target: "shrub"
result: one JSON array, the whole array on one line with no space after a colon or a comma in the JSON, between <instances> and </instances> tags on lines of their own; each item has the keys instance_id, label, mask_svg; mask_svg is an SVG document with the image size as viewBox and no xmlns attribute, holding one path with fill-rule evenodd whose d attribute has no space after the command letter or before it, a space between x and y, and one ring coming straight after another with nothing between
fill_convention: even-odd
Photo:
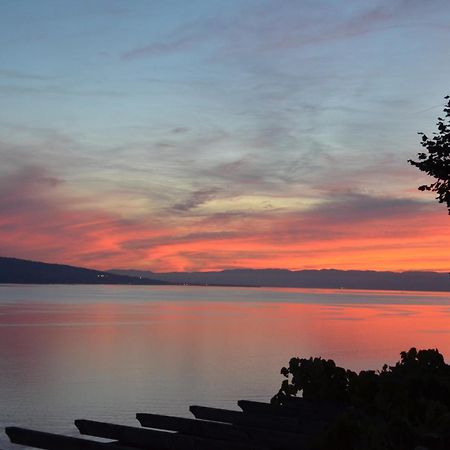
<instances>
[{"instance_id":1,"label":"shrub","mask_svg":"<svg viewBox=\"0 0 450 450\"><path fill-rule=\"evenodd\" d=\"M337 366L334 361L320 358L291 358L288 367L281 368L281 374L286 377L279 391L272 399L272 403L283 405L289 397L300 395L307 400L338 403L346 408L331 424L320 445L321 448L370 449L374 450L395 449L413 449L419 445L435 449L450 449L450 369L437 349L419 350L412 348L408 351L401 352L399 361L393 366L384 365L381 371L362 371L358 374Z\"/></svg>"}]
</instances>

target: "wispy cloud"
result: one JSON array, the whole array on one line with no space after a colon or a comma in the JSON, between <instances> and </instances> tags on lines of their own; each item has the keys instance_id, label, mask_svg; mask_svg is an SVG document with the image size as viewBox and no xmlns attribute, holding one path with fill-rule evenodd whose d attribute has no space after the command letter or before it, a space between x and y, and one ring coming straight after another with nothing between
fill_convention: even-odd
<instances>
[{"instance_id":1,"label":"wispy cloud","mask_svg":"<svg viewBox=\"0 0 450 450\"><path fill-rule=\"evenodd\" d=\"M12 69L0 68L0 79L14 80L33 81L50 81L55 79L57 77L51 76L25 72L18 70Z\"/></svg>"},{"instance_id":2,"label":"wispy cloud","mask_svg":"<svg viewBox=\"0 0 450 450\"><path fill-rule=\"evenodd\" d=\"M16 172L3 176L0 180L0 226L2 230L0 247L3 255L19 256L54 261L83 264L84 261L92 261L99 252L105 252L110 255L123 256L118 243L122 239L119 234L126 232L132 235L143 231L135 221L123 220L120 216L86 206L85 200L60 190L63 180L52 176L45 169L37 167L26 167ZM153 229L148 221L144 231L150 236L158 226L154 224Z\"/></svg>"},{"instance_id":3,"label":"wispy cloud","mask_svg":"<svg viewBox=\"0 0 450 450\"><path fill-rule=\"evenodd\" d=\"M360 268L363 260L366 268L384 269L404 267L448 270L448 262L442 258L443 242L450 242L449 230L437 220L437 212L428 204L408 199L380 198L353 194L330 197L326 202L302 211L232 211L202 216L173 216L125 218L117 211L89 207L87 200L71 193L62 179L53 175L41 167L25 167L0 179L0 246L2 254L27 258L105 268L124 266L157 270L201 270L231 267L283 267L292 269L329 267L344 268ZM426 253L419 262L412 256L420 248L427 248Z\"/></svg>"},{"instance_id":4,"label":"wispy cloud","mask_svg":"<svg viewBox=\"0 0 450 450\"><path fill-rule=\"evenodd\" d=\"M196 2L188 7L182 2L139 2L122 7L85 4L50 9L47 4L24 9L9 1L0 20L9 45L4 45L0 75L2 97L0 155L0 250L11 255L102 267L125 266L162 270L246 267L432 268L448 270L449 230L442 223L439 205L415 188L428 180L405 163L420 149L415 132L433 127L437 111L429 109L444 95L448 62L444 57L449 18L446 0L384 0L372 1L270 0L262 2ZM28 19L26 30L17 25ZM440 71L435 70L435 61L440 60Z\"/></svg>"},{"instance_id":5,"label":"wispy cloud","mask_svg":"<svg viewBox=\"0 0 450 450\"><path fill-rule=\"evenodd\" d=\"M173 39L168 39L167 41L155 42L144 46L131 49L123 53L120 57L124 60L131 60L146 57L156 56L175 52L179 52L191 48L196 43L201 42L201 35L192 33Z\"/></svg>"},{"instance_id":6,"label":"wispy cloud","mask_svg":"<svg viewBox=\"0 0 450 450\"><path fill-rule=\"evenodd\" d=\"M189 197L180 202L173 205L171 209L177 212L181 212L188 211L197 207L205 203L214 198L217 194L219 190L212 188L207 189L203 189L197 190L191 193L190 193Z\"/></svg>"},{"instance_id":7,"label":"wispy cloud","mask_svg":"<svg viewBox=\"0 0 450 450\"><path fill-rule=\"evenodd\" d=\"M362 2L346 8L329 2L291 1L282 2L272 1L240 8L236 15L211 16L187 22L175 29L162 40L156 40L146 45L130 49L121 55L122 59L129 60L160 55L189 50L195 47L215 39L221 57L228 57L252 51L257 54L265 51L284 50L313 45L320 45L327 42L351 38L395 28L412 27L427 27L432 28L439 25L428 18L434 16L433 11L446 6L443 0L434 0L424 5L424 1L408 0L380 1L375 5L371 2Z\"/></svg>"}]
</instances>

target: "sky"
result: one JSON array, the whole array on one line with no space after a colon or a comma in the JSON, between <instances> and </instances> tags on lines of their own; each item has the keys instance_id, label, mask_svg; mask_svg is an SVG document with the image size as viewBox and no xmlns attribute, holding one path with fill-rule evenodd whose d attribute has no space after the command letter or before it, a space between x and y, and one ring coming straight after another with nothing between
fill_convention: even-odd
<instances>
[{"instance_id":1,"label":"sky","mask_svg":"<svg viewBox=\"0 0 450 450\"><path fill-rule=\"evenodd\" d=\"M0 255L102 269L129 268L163 271L219 270L233 268L420 270L450 271L450 221L445 206L437 202L432 193L418 192L417 187L433 180L406 162L421 150L417 131L432 133L450 87L450 6L447 0L189 0L76 0L2 0L0 27Z\"/></svg>"}]
</instances>

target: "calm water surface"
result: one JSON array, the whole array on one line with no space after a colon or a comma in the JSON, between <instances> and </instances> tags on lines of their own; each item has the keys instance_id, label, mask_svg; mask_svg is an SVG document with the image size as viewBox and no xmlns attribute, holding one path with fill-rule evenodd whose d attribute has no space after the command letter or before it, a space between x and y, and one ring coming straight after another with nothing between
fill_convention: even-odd
<instances>
[{"instance_id":1,"label":"calm water surface","mask_svg":"<svg viewBox=\"0 0 450 450\"><path fill-rule=\"evenodd\" d=\"M321 356L334 359L341 365L354 369L379 369L384 362L395 363L400 351L415 346L423 348L437 348L450 360L450 293L408 293L369 291L193 287L91 286L22 286L2 285L0 291L0 448L12 449L3 432L3 426L16 425L76 435L72 422L78 417L137 425L134 419L135 412L151 412L187 416L189 404L201 404L235 409L236 400L243 398L267 401L276 392L281 381L279 370L293 356Z\"/></svg>"}]
</instances>

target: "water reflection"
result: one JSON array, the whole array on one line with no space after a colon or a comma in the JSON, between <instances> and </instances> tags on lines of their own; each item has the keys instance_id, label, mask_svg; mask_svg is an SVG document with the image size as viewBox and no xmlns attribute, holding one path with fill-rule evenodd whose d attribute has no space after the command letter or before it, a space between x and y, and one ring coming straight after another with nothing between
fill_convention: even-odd
<instances>
[{"instance_id":1,"label":"water reflection","mask_svg":"<svg viewBox=\"0 0 450 450\"><path fill-rule=\"evenodd\" d=\"M450 295L440 293L397 293L313 290L119 287L0 286L0 426L14 424L67 432L73 420L78 417L134 423L134 412L152 411L186 416L188 404L199 403L232 408L236 400L243 397L266 400L277 390L280 382L279 370L291 357L316 355L334 359L340 364L353 369L380 368L383 363L397 361L399 351L415 346L422 348L439 348L448 361L450 357ZM0 447L11 448L1 437Z\"/></svg>"}]
</instances>

